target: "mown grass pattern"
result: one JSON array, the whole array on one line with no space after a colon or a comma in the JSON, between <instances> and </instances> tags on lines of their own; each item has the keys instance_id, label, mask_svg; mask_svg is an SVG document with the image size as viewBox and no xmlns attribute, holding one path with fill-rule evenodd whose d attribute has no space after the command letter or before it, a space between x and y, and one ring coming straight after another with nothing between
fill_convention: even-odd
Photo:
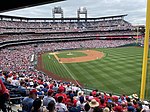
<instances>
[{"instance_id":1,"label":"mown grass pattern","mask_svg":"<svg viewBox=\"0 0 150 112\"><path fill-rule=\"evenodd\" d=\"M102 57L104 58L93 61L77 63L73 63L65 64L65 65L68 69L70 71L73 73L73 77L78 80L86 86L90 88L95 88L99 90L115 93L121 94L124 93L128 95L135 93L139 94L140 92L140 85L142 69L142 62L143 48L135 47L126 47L122 48L109 48L93 49L105 53L105 57ZM58 75L65 78L71 78L71 77L67 71L55 58L54 56L47 53L42 56L45 69L46 69Z\"/></svg>"}]
</instances>

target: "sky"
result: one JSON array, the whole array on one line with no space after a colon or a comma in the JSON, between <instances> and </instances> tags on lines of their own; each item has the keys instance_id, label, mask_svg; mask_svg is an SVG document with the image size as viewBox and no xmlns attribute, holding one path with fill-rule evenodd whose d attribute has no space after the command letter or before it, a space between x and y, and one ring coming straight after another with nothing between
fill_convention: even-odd
<instances>
[{"instance_id":1,"label":"sky","mask_svg":"<svg viewBox=\"0 0 150 112\"><path fill-rule=\"evenodd\" d=\"M63 7L62 8L64 12L64 17L77 17L77 9L79 9L79 7L87 7L88 17L102 17L114 15L124 14L128 14L128 16L124 18L126 20L134 25L145 25L146 15L146 0L67 0L65 1L59 2L43 5L27 8L21 9L3 13L0 13L2 15L7 15L16 16L27 17L46 18L51 18L52 16L52 9L57 6Z\"/></svg>"}]
</instances>

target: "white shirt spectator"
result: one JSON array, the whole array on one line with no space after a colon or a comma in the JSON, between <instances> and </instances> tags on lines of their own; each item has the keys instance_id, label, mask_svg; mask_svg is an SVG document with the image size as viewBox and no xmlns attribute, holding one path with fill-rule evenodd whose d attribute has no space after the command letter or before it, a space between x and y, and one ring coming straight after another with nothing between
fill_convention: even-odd
<instances>
[{"instance_id":1,"label":"white shirt spectator","mask_svg":"<svg viewBox=\"0 0 150 112\"><path fill-rule=\"evenodd\" d=\"M74 92L79 91L82 89L78 88L80 87L72 86L72 91L76 91Z\"/></svg>"},{"instance_id":2,"label":"white shirt spectator","mask_svg":"<svg viewBox=\"0 0 150 112\"><path fill-rule=\"evenodd\" d=\"M66 92L71 91L72 91L71 86L67 87L69 86L66 87Z\"/></svg>"},{"instance_id":3,"label":"white shirt spectator","mask_svg":"<svg viewBox=\"0 0 150 112\"><path fill-rule=\"evenodd\" d=\"M76 106L81 108L81 110L83 110L86 103L82 103L82 105L80 101L77 101Z\"/></svg>"},{"instance_id":4,"label":"white shirt spectator","mask_svg":"<svg viewBox=\"0 0 150 112\"><path fill-rule=\"evenodd\" d=\"M53 97L49 96L44 96L43 101L43 106L48 106L48 103L53 100L55 103L56 105L56 101Z\"/></svg>"},{"instance_id":5,"label":"white shirt spectator","mask_svg":"<svg viewBox=\"0 0 150 112\"><path fill-rule=\"evenodd\" d=\"M17 79L13 80L12 80L11 84L15 86L19 86L20 85L19 80L15 80Z\"/></svg>"},{"instance_id":6,"label":"white shirt spectator","mask_svg":"<svg viewBox=\"0 0 150 112\"><path fill-rule=\"evenodd\" d=\"M59 112L67 112L68 110L66 105L62 103L56 103L55 108L56 106L56 111Z\"/></svg>"},{"instance_id":7,"label":"white shirt spectator","mask_svg":"<svg viewBox=\"0 0 150 112\"><path fill-rule=\"evenodd\" d=\"M150 112L149 106L145 105L143 105L142 106L144 111L145 109L145 112Z\"/></svg>"}]
</instances>

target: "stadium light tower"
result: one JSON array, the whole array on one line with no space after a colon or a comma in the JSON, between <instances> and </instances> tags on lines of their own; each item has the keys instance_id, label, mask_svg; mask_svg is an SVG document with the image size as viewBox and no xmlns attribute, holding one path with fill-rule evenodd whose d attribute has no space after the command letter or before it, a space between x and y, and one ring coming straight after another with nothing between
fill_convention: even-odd
<instances>
[{"instance_id":1,"label":"stadium light tower","mask_svg":"<svg viewBox=\"0 0 150 112\"><path fill-rule=\"evenodd\" d=\"M87 18L87 11L86 7L80 7L77 11L77 17L80 18L82 18L80 16L81 14L86 16L84 17Z\"/></svg>"},{"instance_id":2,"label":"stadium light tower","mask_svg":"<svg viewBox=\"0 0 150 112\"><path fill-rule=\"evenodd\" d=\"M63 9L60 7L54 7L52 10L53 18L55 22L55 16L56 14L60 14L62 19L63 17Z\"/></svg>"},{"instance_id":3,"label":"stadium light tower","mask_svg":"<svg viewBox=\"0 0 150 112\"><path fill-rule=\"evenodd\" d=\"M142 73L141 83L140 98L142 100L144 100L145 96L145 92L146 82L147 68L148 61L148 57L149 43L149 39L150 33L149 35L150 31L150 0L147 0L147 5L146 20L146 29L144 43L144 49L143 58Z\"/></svg>"}]
</instances>

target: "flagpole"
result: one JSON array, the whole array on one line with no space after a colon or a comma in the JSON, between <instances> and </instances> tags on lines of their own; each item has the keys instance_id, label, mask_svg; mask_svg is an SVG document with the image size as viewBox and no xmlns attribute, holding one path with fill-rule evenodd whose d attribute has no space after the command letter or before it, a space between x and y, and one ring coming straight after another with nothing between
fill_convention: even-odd
<instances>
[{"instance_id":1,"label":"flagpole","mask_svg":"<svg viewBox=\"0 0 150 112\"><path fill-rule=\"evenodd\" d=\"M142 72L141 83L140 98L142 100L144 100L145 96L145 92L146 80L147 69L148 57L149 41L149 36L150 30L149 32L150 28L150 0L147 0L147 5L146 20L146 29L144 43L144 48L143 59Z\"/></svg>"}]
</instances>

